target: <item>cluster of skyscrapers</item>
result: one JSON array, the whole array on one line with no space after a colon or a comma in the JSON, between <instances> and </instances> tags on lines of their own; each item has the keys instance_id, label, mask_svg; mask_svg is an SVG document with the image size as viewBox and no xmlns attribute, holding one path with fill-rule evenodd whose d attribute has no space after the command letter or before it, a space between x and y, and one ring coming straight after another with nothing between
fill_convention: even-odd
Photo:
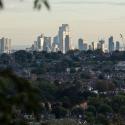
<instances>
[{"instance_id":1,"label":"cluster of skyscrapers","mask_svg":"<svg viewBox=\"0 0 125 125\"><path fill-rule=\"evenodd\" d=\"M71 39L69 25L67 24L62 24L62 26L60 26L58 32L56 36L52 38L53 37L48 37L43 35L45 34L41 34L41 35L37 37L37 39L34 43L30 49L30 50L37 51L43 51L52 52L56 52L60 51L65 54L68 51L72 49L71 43ZM81 38L78 39L78 48L80 51L84 51L98 49L102 50L104 52L110 52L110 53L116 50L120 51L120 42L118 41L114 42L113 36L110 36L108 40L108 43L107 47L106 49L105 45L107 42L104 42L106 41L102 39L97 42L98 43L94 42L90 42L92 43L90 44L85 43L83 39Z\"/></svg>"},{"instance_id":2,"label":"cluster of skyscrapers","mask_svg":"<svg viewBox=\"0 0 125 125\"><path fill-rule=\"evenodd\" d=\"M31 48L27 48L28 51L43 51L52 52L56 52L60 51L65 54L66 53L70 50L72 49L71 42L70 29L68 24L62 24L59 28L58 32L56 36L52 38L53 37L44 36L44 34L41 34L41 35L37 37L36 42L35 40ZM102 50L104 52L108 52L110 53L116 50L120 51L121 49L119 41L114 42L113 36L110 36L108 40L107 49L106 47L105 49L105 45L107 42L104 42L106 41L102 39L97 42L98 43L92 42L89 44L85 43L83 39L81 38L79 38L77 44L78 42L78 48L80 51L84 51L98 49ZM10 53L11 51L11 39L5 38L3 36L0 40L0 54L5 53ZM125 50L125 46L124 48L122 50Z\"/></svg>"},{"instance_id":3,"label":"cluster of skyscrapers","mask_svg":"<svg viewBox=\"0 0 125 125\"><path fill-rule=\"evenodd\" d=\"M120 46L120 42L118 41L115 42L113 38L113 36L110 36L108 40L108 44L107 47L108 45L107 49L105 45L106 44L105 40L102 39L97 42L97 46L95 42L92 42L92 43L88 45L88 44L83 42L85 41L81 38L78 40L78 49L82 51L83 49L83 51L90 50L98 49L103 51L104 52L109 52L110 53L116 50L119 51L121 50Z\"/></svg>"},{"instance_id":4,"label":"cluster of skyscrapers","mask_svg":"<svg viewBox=\"0 0 125 125\"><path fill-rule=\"evenodd\" d=\"M2 37L0 40L0 54L5 53L9 54L11 51L11 39Z\"/></svg>"},{"instance_id":5,"label":"cluster of skyscrapers","mask_svg":"<svg viewBox=\"0 0 125 125\"><path fill-rule=\"evenodd\" d=\"M65 53L71 49L71 43L70 36L69 25L67 24L61 24L63 25L59 27L59 30L57 35L53 38L53 42L52 43L52 38L50 37L44 36L44 34L42 34L39 36L38 36L36 41L34 41L34 43L30 49L36 51L42 51L53 52L62 51L60 52Z\"/></svg>"},{"instance_id":6,"label":"cluster of skyscrapers","mask_svg":"<svg viewBox=\"0 0 125 125\"><path fill-rule=\"evenodd\" d=\"M34 44L32 46L32 50L37 51L45 51L50 52L51 50L51 37L44 36L44 34L40 34L42 35L38 36L36 41L34 41Z\"/></svg>"}]
</instances>

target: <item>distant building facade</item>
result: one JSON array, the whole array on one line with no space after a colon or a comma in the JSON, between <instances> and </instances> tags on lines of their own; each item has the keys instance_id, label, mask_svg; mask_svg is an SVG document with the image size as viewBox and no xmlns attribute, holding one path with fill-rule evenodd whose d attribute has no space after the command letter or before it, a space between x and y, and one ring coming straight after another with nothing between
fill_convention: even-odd
<instances>
[{"instance_id":1,"label":"distant building facade","mask_svg":"<svg viewBox=\"0 0 125 125\"><path fill-rule=\"evenodd\" d=\"M51 41L51 37L44 37L44 41L43 48L44 51L51 52L51 46L52 48Z\"/></svg>"},{"instance_id":2,"label":"distant building facade","mask_svg":"<svg viewBox=\"0 0 125 125\"><path fill-rule=\"evenodd\" d=\"M78 38L78 48L80 51L84 50L83 41L84 40L80 38L79 40Z\"/></svg>"},{"instance_id":3,"label":"distant building facade","mask_svg":"<svg viewBox=\"0 0 125 125\"><path fill-rule=\"evenodd\" d=\"M0 39L0 54L5 53L9 54L10 52L11 54L11 39L5 38L4 37Z\"/></svg>"},{"instance_id":4,"label":"distant building facade","mask_svg":"<svg viewBox=\"0 0 125 125\"><path fill-rule=\"evenodd\" d=\"M109 39L108 44L109 49L109 53L113 52L114 50L114 44L113 37L112 35Z\"/></svg>"},{"instance_id":5,"label":"distant building facade","mask_svg":"<svg viewBox=\"0 0 125 125\"><path fill-rule=\"evenodd\" d=\"M116 41L116 50L119 51L120 49L120 42L118 41Z\"/></svg>"},{"instance_id":6,"label":"distant building facade","mask_svg":"<svg viewBox=\"0 0 125 125\"><path fill-rule=\"evenodd\" d=\"M44 40L44 34L41 34L41 35L37 37L37 44L36 42L37 48L40 52L41 51L43 50Z\"/></svg>"},{"instance_id":7,"label":"distant building facade","mask_svg":"<svg viewBox=\"0 0 125 125\"><path fill-rule=\"evenodd\" d=\"M58 52L59 50L59 39L58 35L53 38L52 48L52 52Z\"/></svg>"},{"instance_id":8,"label":"distant building facade","mask_svg":"<svg viewBox=\"0 0 125 125\"><path fill-rule=\"evenodd\" d=\"M65 53L70 50L70 38L69 25L67 24L61 24L63 25L59 27L58 37L59 39L59 49L62 53L66 54Z\"/></svg>"}]
</instances>

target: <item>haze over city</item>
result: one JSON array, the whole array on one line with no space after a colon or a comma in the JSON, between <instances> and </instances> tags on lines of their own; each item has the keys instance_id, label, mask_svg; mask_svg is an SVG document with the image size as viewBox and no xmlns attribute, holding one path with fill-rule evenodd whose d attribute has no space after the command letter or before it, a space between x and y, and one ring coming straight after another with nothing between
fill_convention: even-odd
<instances>
[{"instance_id":1,"label":"haze over city","mask_svg":"<svg viewBox=\"0 0 125 125\"><path fill-rule=\"evenodd\" d=\"M119 40L120 42L120 38L119 34L122 33L124 37L124 33L125 25L124 23L125 19L124 12L125 14L125 1L123 0L109 0L111 1L105 0L59 0L61 1L55 0L50 0L49 2L51 6L51 10L49 12L44 6L41 11L34 11L33 8L33 4L32 0L26 0L22 2L19 1L21 0L17 0L9 1L11 0L7 0L5 1L6 5L4 10L0 12L0 36L3 36L11 38L14 45L31 45L35 38L42 33L44 33L49 36L55 36L57 32L59 25L63 23L68 23L70 26L70 30L73 44L76 45L77 43L78 38L82 37L85 41L98 41L99 38L103 38L107 40L107 38L111 35L113 35L115 39Z\"/></svg>"}]
</instances>

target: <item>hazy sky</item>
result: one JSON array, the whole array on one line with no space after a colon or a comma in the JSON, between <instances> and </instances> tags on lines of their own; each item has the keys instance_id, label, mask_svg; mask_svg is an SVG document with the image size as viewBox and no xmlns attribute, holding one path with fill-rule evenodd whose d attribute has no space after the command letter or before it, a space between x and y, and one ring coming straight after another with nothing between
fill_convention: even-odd
<instances>
[{"instance_id":1,"label":"hazy sky","mask_svg":"<svg viewBox=\"0 0 125 125\"><path fill-rule=\"evenodd\" d=\"M121 33L125 34L125 0L49 0L51 7L51 11L47 11L45 7L43 7L41 11L34 11L32 7L33 7L33 0L23 0L23 2L20 2L20 0L4 0L5 4L5 8L4 10L0 12L0 36L3 36L8 37L12 39L14 45L31 45L36 38L40 33L43 33L48 36L53 36L57 34L58 28L62 23L68 23L70 26L71 35L73 43L76 43L78 38L81 37L85 40L88 41L96 41L100 38L104 38L105 39L111 35L113 35L115 39L116 40L120 40L119 35Z\"/></svg>"}]
</instances>

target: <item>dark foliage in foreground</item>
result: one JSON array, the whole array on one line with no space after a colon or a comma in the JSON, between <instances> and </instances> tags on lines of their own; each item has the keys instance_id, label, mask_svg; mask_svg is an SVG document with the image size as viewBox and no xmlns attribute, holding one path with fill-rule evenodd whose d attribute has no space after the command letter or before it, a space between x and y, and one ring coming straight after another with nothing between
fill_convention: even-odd
<instances>
[{"instance_id":1,"label":"dark foliage in foreground","mask_svg":"<svg viewBox=\"0 0 125 125\"><path fill-rule=\"evenodd\" d=\"M76 80L72 83L67 83L64 85L60 85L56 83L53 83L53 84L46 80L36 81L33 83L30 82L13 74L10 70L5 70L0 73L0 123L3 125L19 124L20 125L26 124L27 122L23 117L24 113L30 114L34 114L35 118L35 119L39 121L39 114L44 114L49 113L53 115L58 119L63 118L68 118L66 117L72 118L79 119L83 121L87 121L88 124L96 125L97 124L107 125L114 124L123 124L125 121L124 122L125 116L125 94L121 93L113 94L114 90L111 85L112 94L105 94L100 92L103 92L102 86L104 88L103 83L96 87L100 90L99 91L98 95L92 92L83 87L83 85L85 84L81 84ZM85 101L89 105L85 108L81 107L81 106ZM50 103L52 107L50 109L47 104ZM108 86L107 92L109 91L109 87ZM45 106L42 105L44 102ZM81 91L82 86L83 88ZM100 81L103 82L103 80ZM105 90L106 92L106 87Z\"/></svg>"},{"instance_id":2,"label":"dark foliage in foreground","mask_svg":"<svg viewBox=\"0 0 125 125\"><path fill-rule=\"evenodd\" d=\"M37 113L38 109L39 109L40 105L38 97L38 91L34 88L31 85L28 81L18 77L11 72L10 70L7 70L0 73L0 115L0 124L6 125L15 124L23 124L24 121L23 120L21 116L22 113L23 115L23 112L32 113ZM18 112L20 113L17 113Z\"/></svg>"}]
</instances>

